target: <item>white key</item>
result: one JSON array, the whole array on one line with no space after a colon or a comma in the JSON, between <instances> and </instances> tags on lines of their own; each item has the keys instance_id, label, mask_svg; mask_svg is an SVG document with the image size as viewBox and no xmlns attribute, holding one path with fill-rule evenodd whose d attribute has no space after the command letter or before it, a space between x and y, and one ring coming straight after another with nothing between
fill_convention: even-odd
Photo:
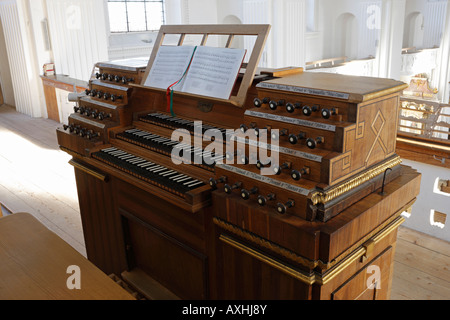
<instances>
[{"instance_id":1,"label":"white key","mask_svg":"<svg viewBox=\"0 0 450 320\"><path fill-rule=\"evenodd\" d=\"M183 175L185 176L181 177L178 178L174 179L173 180L173 181L178 182L184 181L188 179L190 179L190 177L188 176Z\"/></svg>"},{"instance_id":2,"label":"white key","mask_svg":"<svg viewBox=\"0 0 450 320\"><path fill-rule=\"evenodd\" d=\"M148 168L147 170L151 172L155 172L154 171L162 168L164 169L165 168L159 165L156 165L156 166L152 168Z\"/></svg>"},{"instance_id":3,"label":"white key","mask_svg":"<svg viewBox=\"0 0 450 320\"><path fill-rule=\"evenodd\" d=\"M177 175L179 173L174 171L172 172L161 174L161 176L168 178L171 176Z\"/></svg>"},{"instance_id":4,"label":"white key","mask_svg":"<svg viewBox=\"0 0 450 320\"><path fill-rule=\"evenodd\" d=\"M178 174L178 175L170 177L169 179L172 180L179 179L177 178L187 177L183 174Z\"/></svg>"},{"instance_id":5,"label":"white key","mask_svg":"<svg viewBox=\"0 0 450 320\"><path fill-rule=\"evenodd\" d=\"M154 165L154 163L148 162L145 163L137 165L142 168L146 168L152 165Z\"/></svg>"},{"instance_id":6,"label":"white key","mask_svg":"<svg viewBox=\"0 0 450 320\"><path fill-rule=\"evenodd\" d=\"M199 185L203 183L202 181L199 181L195 182L186 186L190 187L188 188L191 188L195 186Z\"/></svg>"},{"instance_id":7,"label":"white key","mask_svg":"<svg viewBox=\"0 0 450 320\"><path fill-rule=\"evenodd\" d=\"M128 159L135 158L135 156L133 155L128 154L128 155L119 156L118 158L122 160L126 160Z\"/></svg>"}]
</instances>

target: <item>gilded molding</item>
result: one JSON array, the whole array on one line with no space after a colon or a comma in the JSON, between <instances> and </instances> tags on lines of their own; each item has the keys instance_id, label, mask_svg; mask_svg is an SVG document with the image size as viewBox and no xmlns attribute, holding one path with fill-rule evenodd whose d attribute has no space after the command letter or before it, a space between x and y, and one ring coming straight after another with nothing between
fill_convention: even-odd
<instances>
[{"instance_id":1,"label":"gilded molding","mask_svg":"<svg viewBox=\"0 0 450 320\"><path fill-rule=\"evenodd\" d=\"M325 192L314 192L311 196L311 200L313 205L321 204L325 204L330 201L334 199L368 181L385 172L387 168L392 168L402 163L402 159L398 156L393 159L360 175L332 189Z\"/></svg>"},{"instance_id":2,"label":"gilded molding","mask_svg":"<svg viewBox=\"0 0 450 320\"><path fill-rule=\"evenodd\" d=\"M407 84L404 84L384 90L368 94L363 97L363 101L367 101L371 100L385 96L396 93L402 91L407 88L408 88L408 85Z\"/></svg>"},{"instance_id":3,"label":"gilded molding","mask_svg":"<svg viewBox=\"0 0 450 320\"><path fill-rule=\"evenodd\" d=\"M107 176L98 172L95 171L79 163L72 159L72 160L69 161L69 164L73 166L73 167L82 171L102 181L106 181L107 180Z\"/></svg>"},{"instance_id":4,"label":"gilded molding","mask_svg":"<svg viewBox=\"0 0 450 320\"><path fill-rule=\"evenodd\" d=\"M60 150L61 150L69 154L69 155L76 156L84 157L83 155L75 151L74 151L62 146L59 146Z\"/></svg>"},{"instance_id":5,"label":"gilded molding","mask_svg":"<svg viewBox=\"0 0 450 320\"><path fill-rule=\"evenodd\" d=\"M436 149L442 150L446 152L450 152L450 147L433 143L429 143L418 141L412 139L408 139L399 137L397 137L397 141L420 146Z\"/></svg>"},{"instance_id":6,"label":"gilded molding","mask_svg":"<svg viewBox=\"0 0 450 320\"><path fill-rule=\"evenodd\" d=\"M322 271L329 270L323 274L316 272L312 275L308 275L276 260L241 243L225 235L220 235L220 240L250 255L255 258L272 266L285 273L311 285L315 283L320 285L324 285L330 281L350 265L362 257L367 254L367 248L360 245L369 239L373 241L374 246L398 228L405 220L400 215L403 209L395 215L385 223L380 226L366 238L357 243L358 247L347 251L340 255L340 258L335 259L331 262L326 264L319 260L313 261L302 257L294 253L271 242L250 233L217 218L213 218L214 223L221 228L242 238L255 244L270 250L290 260L313 269L318 266Z\"/></svg>"},{"instance_id":7,"label":"gilded molding","mask_svg":"<svg viewBox=\"0 0 450 320\"><path fill-rule=\"evenodd\" d=\"M284 264L277 261L272 258L244 245L244 244L240 243L225 235L221 235L219 239L224 242L241 251L279 270L284 273L285 273L301 281L311 285L316 281L316 275L312 274L313 275L308 275L304 273L294 269Z\"/></svg>"},{"instance_id":8,"label":"gilded molding","mask_svg":"<svg viewBox=\"0 0 450 320\"><path fill-rule=\"evenodd\" d=\"M221 228L242 238L264 248L269 250L286 258L294 262L302 265L312 269L318 266L319 262L307 259L296 254L291 251L280 246L274 243L264 239L249 232L245 231L240 228L233 225L222 220L217 218L213 218L214 223Z\"/></svg>"},{"instance_id":9,"label":"gilded molding","mask_svg":"<svg viewBox=\"0 0 450 320\"><path fill-rule=\"evenodd\" d=\"M315 280L318 284L323 285L330 281L346 268L353 263L365 255L368 249L364 247L360 247L353 252L343 260L327 273L321 276L317 276ZM374 245L377 244L394 231L406 220L402 217L397 216L390 224L380 231L372 238Z\"/></svg>"}]
</instances>

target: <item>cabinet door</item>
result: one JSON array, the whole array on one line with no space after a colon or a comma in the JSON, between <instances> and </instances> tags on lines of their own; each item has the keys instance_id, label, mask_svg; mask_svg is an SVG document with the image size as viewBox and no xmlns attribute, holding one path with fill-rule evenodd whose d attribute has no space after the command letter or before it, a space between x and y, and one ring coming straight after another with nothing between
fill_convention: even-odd
<instances>
[{"instance_id":1,"label":"cabinet door","mask_svg":"<svg viewBox=\"0 0 450 320\"><path fill-rule=\"evenodd\" d=\"M224 300L311 300L311 287L312 286L299 279L304 278L308 278L308 274L301 271L279 261L275 258L257 250L252 245L222 234L219 238L217 256L217 274L216 278L218 282L218 299Z\"/></svg>"},{"instance_id":2,"label":"cabinet door","mask_svg":"<svg viewBox=\"0 0 450 320\"><path fill-rule=\"evenodd\" d=\"M385 300L389 299L392 279L394 250L390 245L389 247L348 280L330 295L332 300Z\"/></svg>"},{"instance_id":3,"label":"cabinet door","mask_svg":"<svg viewBox=\"0 0 450 320\"><path fill-rule=\"evenodd\" d=\"M123 224L125 229L129 267L131 271L136 268L143 271L149 276L181 299L193 300L208 299L208 261L206 256L149 224L137 218L133 215L121 209L120 209L123 219Z\"/></svg>"}]
</instances>

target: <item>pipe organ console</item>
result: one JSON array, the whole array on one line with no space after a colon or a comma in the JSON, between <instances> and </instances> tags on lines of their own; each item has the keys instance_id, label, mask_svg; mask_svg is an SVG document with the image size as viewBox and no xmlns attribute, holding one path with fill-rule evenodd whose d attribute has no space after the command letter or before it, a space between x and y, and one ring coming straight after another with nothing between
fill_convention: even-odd
<instances>
[{"instance_id":1,"label":"pipe organ console","mask_svg":"<svg viewBox=\"0 0 450 320\"><path fill-rule=\"evenodd\" d=\"M395 152L399 95L405 84L392 80L303 72L301 68L256 69L269 27L256 25L250 32L261 35L246 70L238 79L232 98L224 100L175 92L173 103L176 115L166 112L166 91L142 86L153 58L146 67L131 67L124 64L102 63L84 96L79 99L67 126L57 130L60 148L73 156L70 162L74 167L88 258L105 272L118 275L149 298L218 299L389 299L397 228L404 221L400 214L411 207L419 191L420 173L403 165ZM165 34L181 34L179 46L187 33L207 35L210 29L218 34L228 33L230 42L235 34L246 34L245 26L169 26L163 25L155 49L156 53ZM214 141L223 150L210 150L211 140L203 139L203 134L212 128L217 134ZM181 142L172 132L181 128L185 135ZM148 292L148 287L161 289Z\"/></svg>"}]
</instances>

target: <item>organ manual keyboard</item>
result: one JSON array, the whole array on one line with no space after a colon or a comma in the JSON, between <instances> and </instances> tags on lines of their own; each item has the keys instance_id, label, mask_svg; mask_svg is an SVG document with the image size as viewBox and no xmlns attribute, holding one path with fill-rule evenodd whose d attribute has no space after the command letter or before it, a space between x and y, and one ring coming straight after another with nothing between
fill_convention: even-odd
<instances>
[{"instance_id":1,"label":"organ manual keyboard","mask_svg":"<svg viewBox=\"0 0 450 320\"><path fill-rule=\"evenodd\" d=\"M391 80L305 72L300 68L257 69L270 26L266 25L162 26L146 68L130 69L126 62L98 64L86 94L79 99L67 126L57 130L60 148L73 156L71 163L75 168L81 215L88 258L106 273L114 273L149 298L214 299L388 299L392 275L393 258L397 228L403 221L400 214L411 207L419 191L420 173L403 165L395 152L399 92L406 86L402 82ZM224 36L224 45L229 49L237 36L255 36L254 47L248 61L243 67L229 99L223 99L174 91L172 98L173 109L169 111L167 90L144 86L160 46L164 45L166 35L179 35L179 47L192 35L201 35L201 45L207 46L210 34ZM367 287L370 266L379 267L374 287Z\"/></svg>"}]
</instances>

